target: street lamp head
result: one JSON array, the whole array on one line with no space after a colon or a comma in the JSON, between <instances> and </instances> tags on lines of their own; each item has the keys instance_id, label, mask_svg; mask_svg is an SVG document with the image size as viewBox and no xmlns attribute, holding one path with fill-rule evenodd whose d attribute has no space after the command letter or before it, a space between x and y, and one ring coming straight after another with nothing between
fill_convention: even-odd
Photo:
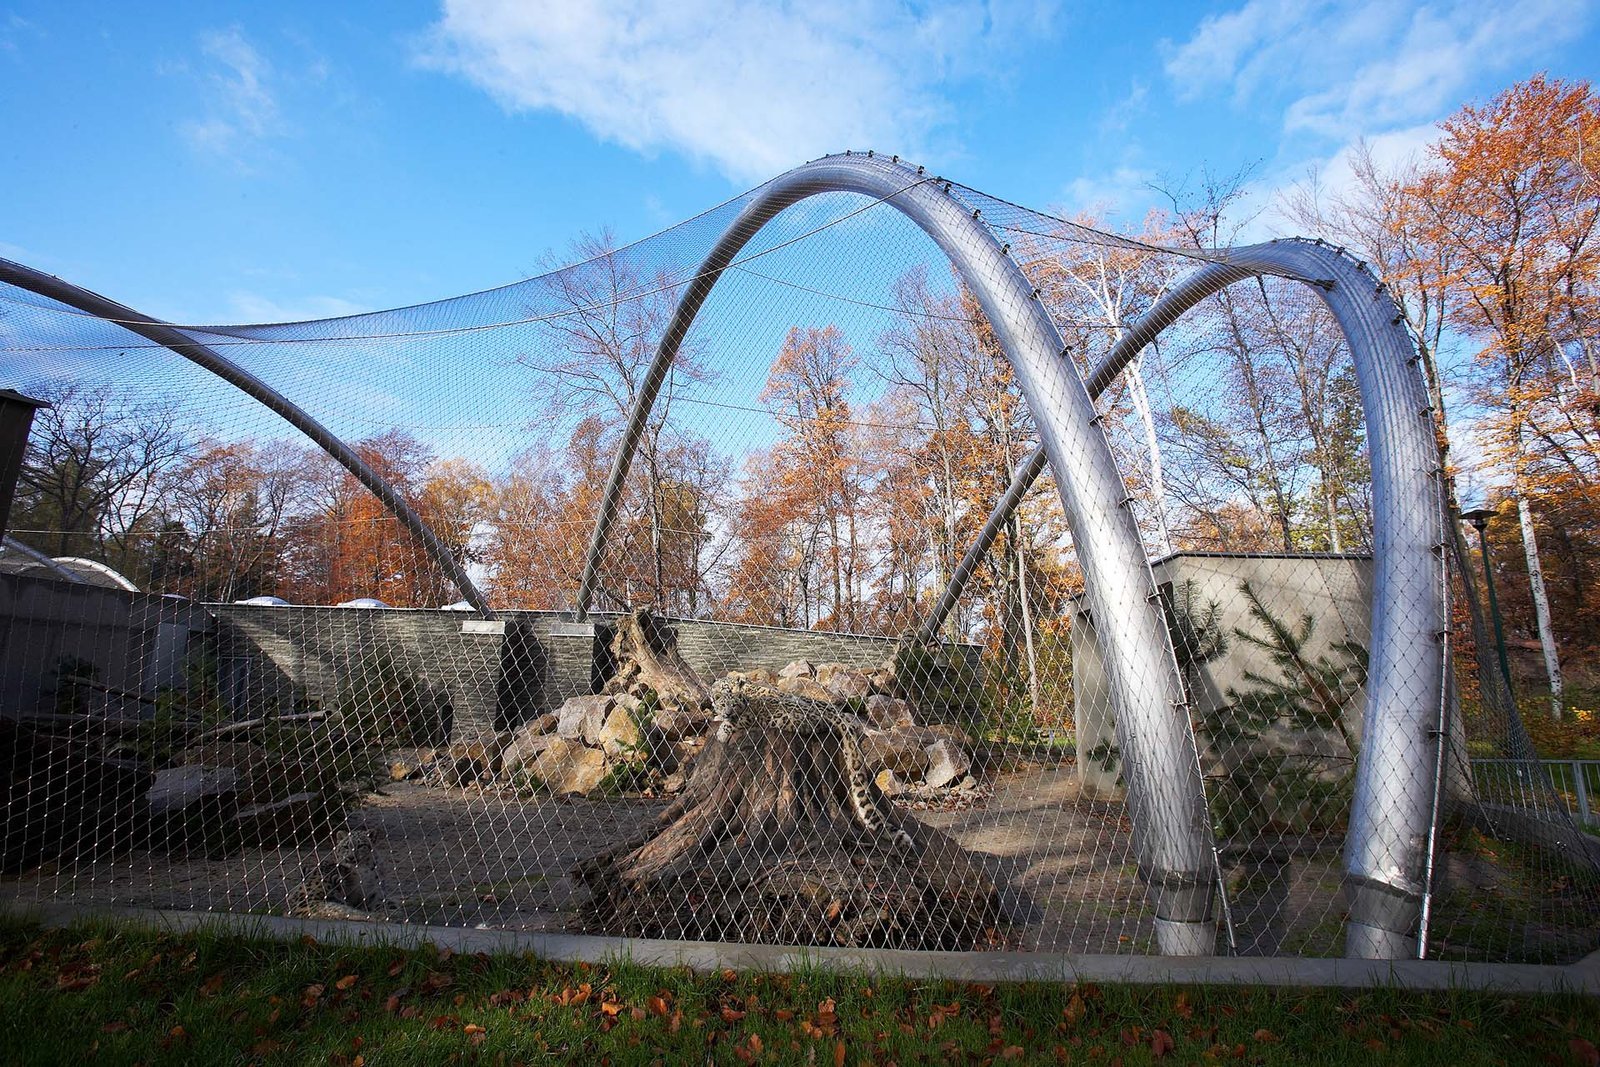
<instances>
[{"instance_id":1,"label":"street lamp head","mask_svg":"<svg viewBox=\"0 0 1600 1067\"><path fill-rule=\"evenodd\" d=\"M1494 516L1495 512L1485 507L1481 507L1470 511L1462 512L1460 518L1470 523L1481 533L1485 528L1489 519Z\"/></svg>"}]
</instances>

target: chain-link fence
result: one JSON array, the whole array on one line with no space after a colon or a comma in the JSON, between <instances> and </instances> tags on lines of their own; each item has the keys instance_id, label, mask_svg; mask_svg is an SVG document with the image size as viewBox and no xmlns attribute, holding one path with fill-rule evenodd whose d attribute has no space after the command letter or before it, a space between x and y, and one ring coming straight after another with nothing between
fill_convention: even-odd
<instances>
[{"instance_id":1,"label":"chain-link fence","mask_svg":"<svg viewBox=\"0 0 1600 1067\"><path fill-rule=\"evenodd\" d=\"M823 159L638 244L581 237L558 269L500 289L400 310L295 324L166 327L14 267L0 290L0 381L37 400L0 563L0 764L7 772L2 891L12 898L787 944L1081 952L1426 955L1482 960L1571 961L1600 943L1599 840L1571 812L1584 773L1541 764L1487 650L1483 614L1455 532L1424 382L1379 285L1346 256L1312 244L1212 251L1192 219L1167 219L1137 241L1008 204L888 159Z\"/></svg>"}]
</instances>

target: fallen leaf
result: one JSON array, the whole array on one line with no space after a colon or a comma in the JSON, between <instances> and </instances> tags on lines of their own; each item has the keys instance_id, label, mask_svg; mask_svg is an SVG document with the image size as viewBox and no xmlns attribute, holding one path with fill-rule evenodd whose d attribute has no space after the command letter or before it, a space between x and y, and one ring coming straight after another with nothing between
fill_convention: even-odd
<instances>
[{"instance_id":1,"label":"fallen leaf","mask_svg":"<svg viewBox=\"0 0 1600 1067\"><path fill-rule=\"evenodd\" d=\"M101 1028L101 1032L111 1034L124 1032L131 1028L128 1023L117 1021L105 1023Z\"/></svg>"},{"instance_id":2,"label":"fallen leaf","mask_svg":"<svg viewBox=\"0 0 1600 1067\"><path fill-rule=\"evenodd\" d=\"M388 968L387 973L389 977L396 977L404 970L406 960L401 959L396 961Z\"/></svg>"},{"instance_id":3,"label":"fallen leaf","mask_svg":"<svg viewBox=\"0 0 1600 1067\"><path fill-rule=\"evenodd\" d=\"M470 1035L487 1032L483 1026L475 1024L468 1024L463 1027L463 1032Z\"/></svg>"},{"instance_id":4,"label":"fallen leaf","mask_svg":"<svg viewBox=\"0 0 1600 1067\"><path fill-rule=\"evenodd\" d=\"M617 1001L603 1001L600 1005L600 1009L603 1014L609 1017L616 1017L623 1009L624 1005Z\"/></svg>"},{"instance_id":5,"label":"fallen leaf","mask_svg":"<svg viewBox=\"0 0 1600 1067\"><path fill-rule=\"evenodd\" d=\"M1256 1030L1253 1036L1255 1041L1265 1044L1272 1044L1277 1043L1279 1039L1276 1034L1266 1028Z\"/></svg>"},{"instance_id":6,"label":"fallen leaf","mask_svg":"<svg viewBox=\"0 0 1600 1067\"><path fill-rule=\"evenodd\" d=\"M1063 1010L1063 1017L1069 1025L1076 1026L1083 1018L1086 1012L1086 1005L1080 994L1074 993Z\"/></svg>"},{"instance_id":7,"label":"fallen leaf","mask_svg":"<svg viewBox=\"0 0 1600 1067\"><path fill-rule=\"evenodd\" d=\"M335 984L336 989L343 991L351 989L358 981L358 976L354 974L350 974L339 979Z\"/></svg>"},{"instance_id":8,"label":"fallen leaf","mask_svg":"<svg viewBox=\"0 0 1600 1067\"><path fill-rule=\"evenodd\" d=\"M200 997L210 997L219 992L225 980L225 973L219 972L201 985L198 990Z\"/></svg>"},{"instance_id":9,"label":"fallen leaf","mask_svg":"<svg viewBox=\"0 0 1600 1067\"><path fill-rule=\"evenodd\" d=\"M1169 1033L1161 1029L1155 1029L1151 1037L1151 1047L1152 1055L1156 1058L1161 1058L1175 1048L1175 1041Z\"/></svg>"},{"instance_id":10,"label":"fallen leaf","mask_svg":"<svg viewBox=\"0 0 1600 1067\"><path fill-rule=\"evenodd\" d=\"M834 1049L833 1061L834 1067L844 1067L846 1059L846 1044L841 1040L836 1042Z\"/></svg>"},{"instance_id":11,"label":"fallen leaf","mask_svg":"<svg viewBox=\"0 0 1600 1067\"><path fill-rule=\"evenodd\" d=\"M1569 1042L1569 1049L1578 1063L1584 1067L1600 1067L1600 1049L1597 1049L1596 1045L1581 1037L1574 1037Z\"/></svg>"},{"instance_id":12,"label":"fallen leaf","mask_svg":"<svg viewBox=\"0 0 1600 1067\"><path fill-rule=\"evenodd\" d=\"M763 1048L763 1043L758 1033L752 1033L749 1040L749 1044L751 1052L758 1054L762 1052Z\"/></svg>"},{"instance_id":13,"label":"fallen leaf","mask_svg":"<svg viewBox=\"0 0 1600 1067\"><path fill-rule=\"evenodd\" d=\"M727 1006L723 1006L720 1010L720 1016L725 1023L733 1024L742 1020L746 1016L746 1012L737 1010Z\"/></svg>"},{"instance_id":14,"label":"fallen leaf","mask_svg":"<svg viewBox=\"0 0 1600 1067\"><path fill-rule=\"evenodd\" d=\"M781 1022L788 1022L792 1020L795 1014L793 1010L787 1009L777 1009L774 1013L774 1017Z\"/></svg>"}]
</instances>

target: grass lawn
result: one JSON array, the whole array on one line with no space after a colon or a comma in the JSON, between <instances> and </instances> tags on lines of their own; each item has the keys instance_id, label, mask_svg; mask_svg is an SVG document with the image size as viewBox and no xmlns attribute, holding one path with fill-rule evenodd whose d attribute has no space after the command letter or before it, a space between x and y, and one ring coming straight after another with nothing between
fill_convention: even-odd
<instances>
[{"instance_id":1,"label":"grass lawn","mask_svg":"<svg viewBox=\"0 0 1600 1067\"><path fill-rule=\"evenodd\" d=\"M284 943L91 925L57 932L0 920L0 1064L125 1063L481 1064L890 1063L1243 1063L1600 1064L1600 999L1584 997L1200 987L991 986L815 973L780 975L556 964L529 958Z\"/></svg>"}]
</instances>

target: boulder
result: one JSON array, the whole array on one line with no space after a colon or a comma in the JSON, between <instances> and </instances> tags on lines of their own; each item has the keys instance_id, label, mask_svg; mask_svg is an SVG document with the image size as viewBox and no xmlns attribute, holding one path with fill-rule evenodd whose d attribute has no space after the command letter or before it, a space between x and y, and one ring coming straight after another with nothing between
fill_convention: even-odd
<instances>
[{"instance_id":1,"label":"boulder","mask_svg":"<svg viewBox=\"0 0 1600 1067\"><path fill-rule=\"evenodd\" d=\"M867 674L873 693L892 696L896 693L896 676L892 666L884 666Z\"/></svg>"},{"instance_id":2,"label":"boulder","mask_svg":"<svg viewBox=\"0 0 1600 1067\"><path fill-rule=\"evenodd\" d=\"M102 758L80 739L54 735L0 716L0 789L5 790L0 809L0 871L14 872L59 856L90 855L132 846L146 831L144 798L154 778L144 762Z\"/></svg>"},{"instance_id":3,"label":"boulder","mask_svg":"<svg viewBox=\"0 0 1600 1067\"><path fill-rule=\"evenodd\" d=\"M924 783L933 788L941 788L961 779L971 768L971 759L964 750L947 739L942 738L924 748L930 762L924 774Z\"/></svg>"},{"instance_id":4,"label":"boulder","mask_svg":"<svg viewBox=\"0 0 1600 1067\"><path fill-rule=\"evenodd\" d=\"M553 733L557 730L559 722L559 715L554 712L548 712L538 716L524 724L516 731L516 735L541 735Z\"/></svg>"},{"instance_id":5,"label":"boulder","mask_svg":"<svg viewBox=\"0 0 1600 1067\"><path fill-rule=\"evenodd\" d=\"M561 739L550 733L530 733L526 728L518 732L502 754L500 776L509 780L524 770L532 773L532 764L552 745Z\"/></svg>"},{"instance_id":6,"label":"boulder","mask_svg":"<svg viewBox=\"0 0 1600 1067\"><path fill-rule=\"evenodd\" d=\"M779 679L777 688L781 691L805 698L825 703L836 703L838 698L826 687L807 675L790 675Z\"/></svg>"},{"instance_id":7,"label":"boulder","mask_svg":"<svg viewBox=\"0 0 1600 1067\"><path fill-rule=\"evenodd\" d=\"M327 803L322 794L314 792L301 792L280 800L240 807L233 817L233 830L239 843L252 846L271 847L301 842L321 835L327 831L334 821L335 809Z\"/></svg>"},{"instance_id":8,"label":"boulder","mask_svg":"<svg viewBox=\"0 0 1600 1067\"><path fill-rule=\"evenodd\" d=\"M778 670L777 677L780 682L785 679L798 678L812 678L815 672L812 664L807 661L795 661Z\"/></svg>"},{"instance_id":9,"label":"boulder","mask_svg":"<svg viewBox=\"0 0 1600 1067\"><path fill-rule=\"evenodd\" d=\"M668 742L676 742L690 739L704 734L710 721L710 716L704 713L687 711L679 708L658 708L650 720L650 732L652 736L652 746L656 746L656 738Z\"/></svg>"},{"instance_id":10,"label":"boulder","mask_svg":"<svg viewBox=\"0 0 1600 1067\"><path fill-rule=\"evenodd\" d=\"M904 700L880 694L874 694L867 697L865 704L867 718L871 725L884 730L904 729L916 726L914 711L910 703Z\"/></svg>"},{"instance_id":11,"label":"boulder","mask_svg":"<svg viewBox=\"0 0 1600 1067\"><path fill-rule=\"evenodd\" d=\"M164 815L189 809L220 798L238 801L240 776L236 769L189 764L165 769L157 772L147 794L147 802L152 815Z\"/></svg>"},{"instance_id":12,"label":"boulder","mask_svg":"<svg viewBox=\"0 0 1600 1067\"><path fill-rule=\"evenodd\" d=\"M861 672L842 667L831 673L823 684L836 700L864 700L871 694L871 685L866 675Z\"/></svg>"},{"instance_id":13,"label":"boulder","mask_svg":"<svg viewBox=\"0 0 1600 1067\"><path fill-rule=\"evenodd\" d=\"M920 778L930 766L931 758L915 737L893 732L869 729L864 732L860 742L863 757L869 768L885 768L893 771L905 778L911 779Z\"/></svg>"},{"instance_id":14,"label":"boulder","mask_svg":"<svg viewBox=\"0 0 1600 1067\"><path fill-rule=\"evenodd\" d=\"M624 707L619 705L611 710L597 729L591 731L586 729L583 738L585 743L601 749L608 756L616 757L639 752L643 745L643 736L633 715ZM585 720L586 728L591 720Z\"/></svg>"},{"instance_id":15,"label":"boulder","mask_svg":"<svg viewBox=\"0 0 1600 1067\"><path fill-rule=\"evenodd\" d=\"M477 780L492 777L500 773L504 752L514 736L505 732L454 742L447 748L444 771L447 781L457 785L465 785Z\"/></svg>"},{"instance_id":16,"label":"boulder","mask_svg":"<svg viewBox=\"0 0 1600 1067\"><path fill-rule=\"evenodd\" d=\"M557 719L556 732L558 736L569 740L582 738L586 732L598 731L615 703L615 696L602 694L568 698L556 711Z\"/></svg>"},{"instance_id":17,"label":"boulder","mask_svg":"<svg viewBox=\"0 0 1600 1067\"><path fill-rule=\"evenodd\" d=\"M240 774L233 769L186 765L157 771L147 795L147 809L150 820L151 846L172 850L200 849L213 856L225 855L234 846L232 818L240 806L239 795Z\"/></svg>"},{"instance_id":18,"label":"boulder","mask_svg":"<svg viewBox=\"0 0 1600 1067\"><path fill-rule=\"evenodd\" d=\"M601 751L558 737L534 761L530 769L551 793L559 795L569 793L588 794L598 787L607 774L607 760Z\"/></svg>"}]
</instances>

